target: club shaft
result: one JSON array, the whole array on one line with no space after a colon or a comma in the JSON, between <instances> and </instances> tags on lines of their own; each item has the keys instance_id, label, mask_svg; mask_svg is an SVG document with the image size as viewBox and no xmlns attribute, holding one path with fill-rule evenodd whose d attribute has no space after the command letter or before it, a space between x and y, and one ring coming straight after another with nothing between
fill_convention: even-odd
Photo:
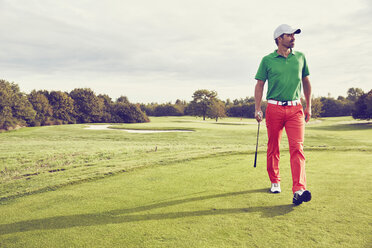
<instances>
[{"instance_id":1,"label":"club shaft","mask_svg":"<svg viewBox=\"0 0 372 248\"><path fill-rule=\"evenodd\" d=\"M258 144L259 136L260 122L258 122L258 129L257 134L256 149L255 156L254 167L256 167L257 158Z\"/></svg>"}]
</instances>

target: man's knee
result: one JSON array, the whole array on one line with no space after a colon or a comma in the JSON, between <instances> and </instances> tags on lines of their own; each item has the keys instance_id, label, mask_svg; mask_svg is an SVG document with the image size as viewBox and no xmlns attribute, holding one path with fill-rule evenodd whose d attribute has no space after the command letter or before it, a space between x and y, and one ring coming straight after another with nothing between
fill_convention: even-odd
<instances>
[{"instance_id":1,"label":"man's knee","mask_svg":"<svg viewBox=\"0 0 372 248\"><path fill-rule=\"evenodd\" d=\"M297 154L298 153L303 155L303 142L294 142L292 143L291 143L289 147L291 155L293 153L295 153Z\"/></svg>"}]
</instances>

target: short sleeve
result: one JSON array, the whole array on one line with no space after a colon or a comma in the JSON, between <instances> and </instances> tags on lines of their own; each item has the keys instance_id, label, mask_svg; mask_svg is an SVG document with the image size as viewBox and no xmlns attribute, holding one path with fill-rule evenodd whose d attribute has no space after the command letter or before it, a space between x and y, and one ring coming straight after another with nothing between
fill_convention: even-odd
<instances>
[{"instance_id":1,"label":"short sleeve","mask_svg":"<svg viewBox=\"0 0 372 248\"><path fill-rule=\"evenodd\" d=\"M267 80L267 67L265 62L265 58L262 59L257 72L255 78L256 80L260 80L264 82Z\"/></svg>"},{"instance_id":2,"label":"short sleeve","mask_svg":"<svg viewBox=\"0 0 372 248\"><path fill-rule=\"evenodd\" d=\"M309 71L307 63L305 56L303 56L303 62L304 60L302 71L302 78L303 78L309 75Z\"/></svg>"}]
</instances>

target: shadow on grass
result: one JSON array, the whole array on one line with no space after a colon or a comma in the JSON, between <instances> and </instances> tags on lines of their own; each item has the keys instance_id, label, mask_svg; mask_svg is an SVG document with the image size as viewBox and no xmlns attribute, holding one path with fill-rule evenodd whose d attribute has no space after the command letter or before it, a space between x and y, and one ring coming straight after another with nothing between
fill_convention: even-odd
<instances>
[{"instance_id":1,"label":"shadow on grass","mask_svg":"<svg viewBox=\"0 0 372 248\"><path fill-rule=\"evenodd\" d=\"M176 219L181 218L205 216L252 213L253 212L257 212L261 213L263 217L269 218L286 214L294 210L294 205L291 204L272 206L219 209L213 208L206 210L193 211L173 212L150 214L152 213L136 214L139 212L162 208L185 203L210 199L235 196L253 193L269 193L268 189L259 189L255 190L244 191L196 197L178 200L169 201L128 209L121 209L95 214L85 214L65 216L61 216L32 220L24 221L8 224L4 224L0 225L0 235L37 230L41 230L60 229L78 227L89 226L124 223L157 220Z\"/></svg>"}]
</instances>

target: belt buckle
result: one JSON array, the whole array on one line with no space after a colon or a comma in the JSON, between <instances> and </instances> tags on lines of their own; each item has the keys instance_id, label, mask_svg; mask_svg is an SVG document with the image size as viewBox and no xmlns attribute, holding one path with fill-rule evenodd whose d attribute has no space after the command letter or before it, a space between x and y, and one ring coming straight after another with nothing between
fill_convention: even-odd
<instances>
[{"instance_id":1,"label":"belt buckle","mask_svg":"<svg viewBox=\"0 0 372 248\"><path fill-rule=\"evenodd\" d=\"M288 106L288 101L283 101L282 104L282 106Z\"/></svg>"}]
</instances>

